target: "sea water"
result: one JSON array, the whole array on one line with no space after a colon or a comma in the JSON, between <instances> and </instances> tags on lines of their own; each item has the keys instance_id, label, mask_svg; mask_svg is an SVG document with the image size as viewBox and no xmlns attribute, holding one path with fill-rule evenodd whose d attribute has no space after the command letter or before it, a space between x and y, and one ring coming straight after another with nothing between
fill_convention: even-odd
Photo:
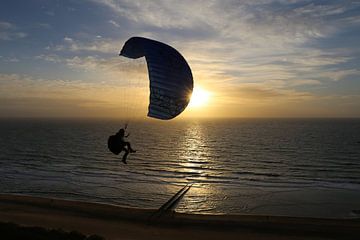
<instances>
[{"instance_id":1,"label":"sea water","mask_svg":"<svg viewBox=\"0 0 360 240\"><path fill-rule=\"evenodd\" d=\"M147 120L130 122L128 129L130 133L129 141L137 152L129 155L127 166L121 162L122 153L116 156L107 150L107 138L123 126L122 120L46 119L1 119L0 124L0 193L9 193L106 203L127 207L146 208L158 208L184 185L192 183L192 187L177 207L177 211L182 212L208 214L250 214L323 217L358 217L356 214L360 208L360 119L260 119L184 120L162 121Z\"/></svg>"}]
</instances>

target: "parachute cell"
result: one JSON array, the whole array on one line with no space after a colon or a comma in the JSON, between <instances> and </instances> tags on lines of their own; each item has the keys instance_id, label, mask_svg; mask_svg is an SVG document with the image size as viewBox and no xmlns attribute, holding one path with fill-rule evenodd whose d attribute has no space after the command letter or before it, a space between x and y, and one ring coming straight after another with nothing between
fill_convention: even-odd
<instances>
[{"instance_id":1,"label":"parachute cell","mask_svg":"<svg viewBox=\"0 0 360 240\"><path fill-rule=\"evenodd\" d=\"M119 55L134 59L142 57L145 57L147 63L150 83L150 102L148 108L148 116L159 119L167 120L175 117L185 110L188 104L193 90L193 79L190 67L180 53L169 45L153 40L140 37L133 37L126 41Z\"/></svg>"}]
</instances>

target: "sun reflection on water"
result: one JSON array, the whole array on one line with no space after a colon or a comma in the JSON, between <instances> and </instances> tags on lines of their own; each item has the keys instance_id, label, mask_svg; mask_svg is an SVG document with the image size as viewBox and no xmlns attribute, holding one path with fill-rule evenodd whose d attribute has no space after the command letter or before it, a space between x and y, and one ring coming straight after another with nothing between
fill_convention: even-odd
<instances>
[{"instance_id":1,"label":"sun reflection on water","mask_svg":"<svg viewBox=\"0 0 360 240\"><path fill-rule=\"evenodd\" d=\"M208 177L212 175L211 165L213 160L211 158L212 155L211 150L208 146L207 141L207 137L203 130L201 125L195 122L185 130L183 140L180 144L181 154L179 157L179 163L181 171L185 173L186 177L186 182L193 185L189 192L185 196L178 206L177 211L182 212L205 212L210 211L214 212L217 204L210 196L214 194L217 190L211 183L207 183Z\"/></svg>"},{"instance_id":2,"label":"sun reflection on water","mask_svg":"<svg viewBox=\"0 0 360 240\"><path fill-rule=\"evenodd\" d=\"M190 126L192 127L187 128L184 134L184 137L180 147L182 150L180 158L180 164L183 168L184 172L193 173L198 173L199 175L203 174L206 168L205 164L209 162L208 153L208 149L205 144L206 140L203 133L202 128L199 124L194 124Z\"/></svg>"}]
</instances>

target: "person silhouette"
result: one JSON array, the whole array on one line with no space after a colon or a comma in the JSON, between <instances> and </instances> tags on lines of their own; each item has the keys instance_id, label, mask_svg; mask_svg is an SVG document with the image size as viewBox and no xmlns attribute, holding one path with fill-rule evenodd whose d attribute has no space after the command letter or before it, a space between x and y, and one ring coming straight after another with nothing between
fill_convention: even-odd
<instances>
[{"instance_id":1,"label":"person silhouette","mask_svg":"<svg viewBox=\"0 0 360 240\"><path fill-rule=\"evenodd\" d=\"M116 134L109 137L108 142L108 147L110 151L117 155L121 153L120 152L124 151L125 152L122 158L122 162L125 164L127 164L126 160L129 153L134 153L136 152L131 146L130 142L124 140L131 135L130 134L129 132L126 136L125 134L125 130L127 127L127 125L125 125L125 128L121 128Z\"/></svg>"}]
</instances>

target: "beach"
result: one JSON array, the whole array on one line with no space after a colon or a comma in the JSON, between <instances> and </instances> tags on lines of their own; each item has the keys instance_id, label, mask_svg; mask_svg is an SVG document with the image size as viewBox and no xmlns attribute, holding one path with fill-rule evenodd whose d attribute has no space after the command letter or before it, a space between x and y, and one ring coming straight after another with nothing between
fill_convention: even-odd
<instances>
[{"instance_id":1,"label":"beach","mask_svg":"<svg viewBox=\"0 0 360 240\"><path fill-rule=\"evenodd\" d=\"M66 231L77 231L87 235L95 234L109 239L236 239L356 239L360 234L360 219L335 219L303 218L271 216L237 215L212 215L190 214L171 212L158 217L151 217L157 209L147 209L125 208L112 205L36 197L2 194L0 198L0 222L10 222L25 226L37 226L49 229L62 229Z\"/></svg>"}]
</instances>

